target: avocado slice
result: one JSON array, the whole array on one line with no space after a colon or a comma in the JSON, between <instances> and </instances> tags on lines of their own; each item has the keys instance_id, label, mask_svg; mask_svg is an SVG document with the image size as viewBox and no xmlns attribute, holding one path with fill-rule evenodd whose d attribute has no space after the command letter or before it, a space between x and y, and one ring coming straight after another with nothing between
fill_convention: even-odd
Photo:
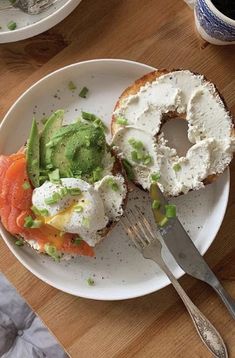
<instances>
[{"instance_id":1,"label":"avocado slice","mask_svg":"<svg viewBox=\"0 0 235 358\"><path fill-rule=\"evenodd\" d=\"M51 139L50 156L50 162L53 166L53 168L58 168L60 172L61 177L76 176L80 176L87 179L87 178L91 177L94 170L102 165L102 161L106 148L105 136L102 128L96 126L92 123L78 122L61 128L55 133Z\"/></svg>"},{"instance_id":2,"label":"avocado slice","mask_svg":"<svg viewBox=\"0 0 235 358\"><path fill-rule=\"evenodd\" d=\"M43 168L46 168L47 165L50 164L51 152L51 148L46 146L47 143L50 142L52 137L57 130L62 127L62 123L64 115L64 110L57 110L50 116L45 125L41 133L40 140L40 163Z\"/></svg>"},{"instance_id":3,"label":"avocado slice","mask_svg":"<svg viewBox=\"0 0 235 358\"><path fill-rule=\"evenodd\" d=\"M39 134L37 124L35 118L32 123L31 131L27 145L26 157L27 163L27 171L29 178L31 182L34 187L38 187L40 185L39 180Z\"/></svg>"}]
</instances>

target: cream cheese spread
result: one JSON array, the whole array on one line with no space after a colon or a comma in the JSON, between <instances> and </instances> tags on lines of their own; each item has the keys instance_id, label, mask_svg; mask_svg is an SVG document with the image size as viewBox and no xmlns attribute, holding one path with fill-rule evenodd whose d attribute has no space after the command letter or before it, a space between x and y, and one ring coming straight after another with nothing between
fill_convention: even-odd
<instances>
[{"instance_id":1,"label":"cream cheese spread","mask_svg":"<svg viewBox=\"0 0 235 358\"><path fill-rule=\"evenodd\" d=\"M183 70L171 72L158 78L152 82L147 83L140 88L139 92L122 100L114 113L115 118L121 117L126 119L127 125L121 125L113 137L113 144L120 156L125 157L133 166L136 181L145 189L149 189L151 174L156 173L160 174L159 185L161 189L166 195L173 196L204 187L203 181L210 175L222 173L231 161L235 143L232 133L233 127L232 120L213 84L205 80L203 76L194 74ZM160 131L167 114L173 114L178 117L185 118L188 123L188 139L193 144L184 157L179 156L174 148L170 148L164 136ZM130 143L134 139L142 142L145 152L150 155L151 161L145 164L133 156L133 149Z\"/></svg>"}]
</instances>

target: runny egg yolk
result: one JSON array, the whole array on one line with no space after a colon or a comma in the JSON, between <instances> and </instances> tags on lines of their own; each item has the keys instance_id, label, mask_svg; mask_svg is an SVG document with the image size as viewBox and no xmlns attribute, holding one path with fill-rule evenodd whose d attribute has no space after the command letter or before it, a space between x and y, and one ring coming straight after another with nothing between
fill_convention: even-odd
<instances>
[{"instance_id":1,"label":"runny egg yolk","mask_svg":"<svg viewBox=\"0 0 235 358\"><path fill-rule=\"evenodd\" d=\"M41 219L44 223L45 224L52 226L58 230L62 232L64 232L64 229L66 225L70 222L72 215L74 212L77 205L78 207L78 205L84 208L85 204L89 203L88 202L83 200L84 201L80 201L74 204L74 203L69 207L64 210L53 216L47 217L40 217L40 221Z\"/></svg>"}]
</instances>

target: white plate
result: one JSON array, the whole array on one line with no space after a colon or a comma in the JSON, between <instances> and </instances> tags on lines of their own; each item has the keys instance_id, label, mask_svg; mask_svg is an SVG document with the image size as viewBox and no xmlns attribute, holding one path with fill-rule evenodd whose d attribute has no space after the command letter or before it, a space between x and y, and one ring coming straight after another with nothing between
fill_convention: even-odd
<instances>
[{"instance_id":1,"label":"white plate","mask_svg":"<svg viewBox=\"0 0 235 358\"><path fill-rule=\"evenodd\" d=\"M49 29L54 26L68 16L82 0L58 0L55 4L42 13L38 15L29 15L23 12L16 9L0 11L0 24L1 28L0 33L0 43L4 43L13 42L29 38L39 34ZM15 21L17 24L17 29L13 31L8 30L7 25L11 21ZM8 0L0 0L2 2L9 4Z\"/></svg>"},{"instance_id":2,"label":"white plate","mask_svg":"<svg viewBox=\"0 0 235 358\"><path fill-rule=\"evenodd\" d=\"M5 117L0 128L0 153L11 153L17 150L27 139L33 116L38 119L59 108L64 108L66 112L65 118L67 122L74 120L79 114L80 110L90 111L103 117L106 123L110 124L112 110L116 101L122 90L139 77L153 69L153 68L139 63L122 60L93 60L72 65L61 69L45 77L25 92L11 108ZM132 247L119 223L109 236L96 248L96 258L79 258L66 262L56 263L43 255L38 254L28 247L16 247L12 238L1 226L0 231L7 245L22 264L38 277L49 284L63 291L82 297L104 300L116 300L137 297L157 290L169 284L167 277L159 270L156 264L142 258L138 251ZM197 192L192 192L187 195L176 198L177 206L180 219L203 255L214 239L223 219L227 203L229 191L229 171L226 171L216 182ZM131 194L128 206L137 201L143 206L146 214L150 211L148 197L146 193L138 191ZM169 254L165 254L167 261L176 277L180 277L183 273ZM78 96L79 89L86 85L89 89L89 95L87 99L83 99ZM79 87L75 94L69 91L67 84L71 80ZM86 284L87 277L94 277L95 286L91 287Z\"/></svg>"}]
</instances>

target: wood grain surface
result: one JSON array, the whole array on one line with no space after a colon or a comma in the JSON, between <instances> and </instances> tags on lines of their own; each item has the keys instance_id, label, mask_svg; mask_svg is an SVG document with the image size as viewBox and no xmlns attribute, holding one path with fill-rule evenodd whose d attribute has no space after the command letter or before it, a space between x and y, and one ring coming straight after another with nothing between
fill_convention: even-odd
<instances>
[{"instance_id":1,"label":"wood grain surface","mask_svg":"<svg viewBox=\"0 0 235 358\"><path fill-rule=\"evenodd\" d=\"M49 31L34 38L12 44L0 45L0 114L2 118L20 94L36 81L52 71L71 63L94 58L123 58L139 61L160 68L186 68L203 73L216 84L235 116L235 46L217 47L203 42L196 34L194 28L193 14L182 0L83 0L74 12L61 23ZM182 303L171 286L153 294L138 299L116 302L100 302L75 297L61 292L43 283L26 270L13 256L1 239L0 244L0 268L46 324L73 358L148 357L187 357L211 357L198 338ZM231 190L228 208L224 221L215 241L205 256L208 262L231 295L235 295L235 166L231 165ZM222 334L228 346L231 357L235 357L235 324L218 298L207 285L188 277L183 277L180 281L194 302L211 320Z\"/></svg>"}]
</instances>

